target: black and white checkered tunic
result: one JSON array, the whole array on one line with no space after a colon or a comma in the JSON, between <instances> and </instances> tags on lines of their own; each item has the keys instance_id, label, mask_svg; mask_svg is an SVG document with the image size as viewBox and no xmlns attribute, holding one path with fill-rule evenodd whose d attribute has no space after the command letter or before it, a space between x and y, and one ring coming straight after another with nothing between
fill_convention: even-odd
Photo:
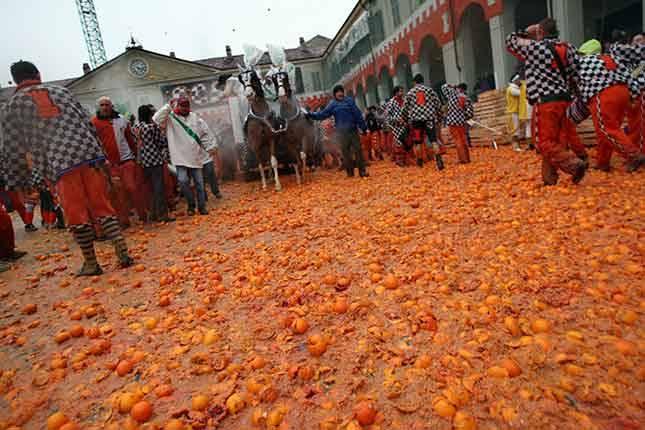
<instances>
[{"instance_id":1,"label":"black and white checkered tunic","mask_svg":"<svg viewBox=\"0 0 645 430\"><path fill-rule=\"evenodd\" d=\"M440 114L441 104L437 95L433 89L424 85L416 85L405 95L402 111L403 118L409 123L416 121L424 121L433 127L440 119ZM423 93L425 97L425 104L421 104L417 103L418 98L417 93Z\"/></svg>"},{"instance_id":2,"label":"black and white checkered tunic","mask_svg":"<svg viewBox=\"0 0 645 430\"><path fill-rule=\"evenodd\" d=\"M400 106L394 97L387 103L385 110L385 118L386 124L394 135L397 145L401 146L403 142L402 141L406 131L405 119L403 115L403 106Z\"/></svg>"},{"instance_id":3,"label":"black and white checkered tunic","mask_svg":"<svg viewBox=\"0 0 645 430\"><path fill-rule=\"evenodd\" d=\"M633 97L639 97L645 86L645 45L633 45L627 44L615 43L610 46L610 53L614 59L622 64L628 69L630 81L629 82Z\"/></svg>"},{"instance_id":4,"label":"black and white checkered tunic","mask_svg":"<svg viewBox=\"0 0 645 430\"><path fill-rule=\"evenodd\" d=\"M154 167L162 165L166 162L168 153L167 140L163 138L160 128L154 123L139 123L136 131L140 140L138 159L141 166L145 168L148 167Z\"/></svg>"},{"instance_id":5,"label":"black and white checkered tunic","mask_svg":"<svg viewBox=\"0 0 645 430\"><path fill-rule=\"evenodd\" d=\"M447 126L462 126L466 125L467 120L472 119L474 115L474 109L472 103L467 96L458 92L456 88L448 84L444 84L442 87L442 94L446 97L448 109L445 122Z\"/></svg>"},{"instance_id":6,"label":"black and white checkered tunic","mask_svg":"<svg viewBox=\"0 0 645 430\"><path fill-rule=\"evenodd\" d=\"M37 84L18 89L5 107L2 117L3 140L0 149L4 163L0 168L5 175L5 179L9 189L23 189L29 187L31 175L26 159L26 154L31 152L34 169L39 171L46 179L53 183L63 174L77 166L93 162L103 161L105 156L89 117L70 91L63 87L41 84Z\"/></svg>"},{"instance_id":7,"label":"black and white checkered tunic","mask_svg":"<svg viewBox=\"0 0 645 430\"><path fill-rule=\"evenodd\" d=\"M575 74L577 58L576 49L569 43L561 42L554 38L546 38L540 41L523 38L517 33L511 33L506 40L507 49L521 61L525 64L525 70L527 78L527 88L529 103L533 105L553 97L570 95L570 82L566 81L560 71L549 45L561 46L566 48L566 60L564 65L567 76L571 77Z\"/></svg>"},{"instance_id":8,"label":"black and white checkered tunic","mask_svg":"<svg viewBox=\"0 0 645 430\"><path fill-rule=\"evenodd\" d=\"M43 177L37 169L32 169L31 171L30 184L30 188L37 190L40 190L48 188L47 187L46 183Z\"/></svg>"},{"instance_id":9,"label":"black and white checkered tunic","mask_svg":"<svg viewBox=\"0 0 645 430\"><path fill-rule=\"evenodd\" d=\"M592 98L607 88L615 85L622 84L627 85L629 81L629 73L624 64L614 60L613 56L607 55L587 55L579 58L575 80L578 88L578 95L585 104L589 102ZM615 66L614 70L611 66Z\"/></svg>"}]
</instances>

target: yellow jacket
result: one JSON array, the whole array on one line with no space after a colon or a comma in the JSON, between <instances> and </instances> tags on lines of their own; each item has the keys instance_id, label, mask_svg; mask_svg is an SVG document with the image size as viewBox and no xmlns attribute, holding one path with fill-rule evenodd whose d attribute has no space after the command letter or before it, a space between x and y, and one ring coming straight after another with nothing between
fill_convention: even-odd
<instances>
[{"instance_id":1,"label":"yellow jacket","mask_svg":"<svg viewBox=\"0 0 645 430\"><path fill-rule=\"evenodd\" d=\"M509 114L515 114L519 113L520 107L521 89L515 84L511 83L507 88L506 93L506 112Z\"/></svg>"},{"instance_id":2,"label":"yellow jacket","mask_svg":"<svg viewBox=\"0 0 645 430\"><path fill-rule=\"evenodd\" d=\"M526 80L522 80L521 83L520 88L519 105L518 110L519 118L521 121L530 119L530 112L527 95L527 85Z\"/></svg>"}]
</instances>

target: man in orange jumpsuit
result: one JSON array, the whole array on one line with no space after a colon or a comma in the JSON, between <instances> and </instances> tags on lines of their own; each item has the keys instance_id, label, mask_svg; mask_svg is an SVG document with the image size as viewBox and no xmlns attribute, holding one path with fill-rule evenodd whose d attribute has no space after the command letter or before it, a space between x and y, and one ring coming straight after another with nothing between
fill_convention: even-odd
<instances>
[{"instance_id":1,"label":"man in orange jumpsuit","mask_svg":"<svg viewBox=\"0 0 645 430\"><path fill-rule=\"evenodd\" d=\"M559 41L557 37L558 33L556 23L552 18L547 18L540 23L529 27L526 32L509 34L506 41L507 49L525 64L529 103L534 106L536 142L542 158L542 177L545 185L555 185L558 180L558 170L570 174L574 183L579 183L583 178L587 169L587 163L569 149L570 144L567 140L568 131L575 133L574 125L566 116L567 109L572 99L570 93L570 82L575 73L576 59L576 49L568 43Z\"/></svg>"},{"instance_id":2,"label":"man in orange jumpsuit","mask_svg":"<svg viewBox=\"0 0 645 430\"><path fill-rule=\"evenodd\" d=\"M93 221L100 223L106 238L112 241L121 266L126 267L133 264L113 209L108 198L108 184L104 171L105 156L87 114L68 89L50 84L43 84L38 69L31 62L19 61L11 66L11 74L17 85L16 92L6 105L2 125L4 136L0 149L0 159L3 163L0 169L5 175L5 181L9 190L26 189L31 185L31 174L27 160L30 153L32 168L42 174L43 178L56 185L58 195L73 234L83 253L84 262L78 276L100 275L102 271L95 255Z\"/></svg>"},{"instance_id":3,"label":"man in orange jumpsuit","mask_svg":"<svg viewBox=\"0 0 645 430\"><path fill-rule=\"evenodd\" d=\"M472 103L465 94L465 88L461 86L453 86L445 83L442 87L442 92L448 101L448 109L446 117L446 124L449 128L452 137L456 145L459 162L463 164L470 163L470 157L467 138L467 121L473 118L474 112Z\"/></svg>"},{"instance_id":4,"label":"man in orange jumpsuit","mask_svg":"<svg viewBox=\"0 0 645 430\"><path fill-rule=\"evenodd\" d=\"M627 162L627 170L632 173L645 163L645 155L640 154L640 149L629 139L622 126L625 117L630 108L631 100L630 90L628 84L630 80L630 73L627 67L618 61L610 54L591 54L579 58L576 74L579 95L574 103L581 103L585 104L592 116L598 141L597 155L598 169L609 170L609 165L612 149L617 151ZM598 52L601 44L598 42Z\"/></svg>"},{"instance_id":5,"label":"man in orange jumpsuit","mask_svg":"<svg viewBox=\"0 0 645 430\"><path fill-rule=\"evenodd\" d=\"M629 82L633 103L628 112L628 123L629 137L633 144L639 147L640 153L645 153L645 147L643 144L643 138L645 134L643 119L645 112L645 62L644 58L645 50L645 35L642 33L637 33L632 39L630 44L627 43L626 34L620 31L615 31L613 35L614 42L610 48L610 53L614 59L622 66L627 68L629 75ZM601 155L602 159L600 161L608 165L611 155L611 147L608 147Z\"/></svg>"},{"instance_id":6,"label":"man in orange jumpsuit","mask_svg":"<svg viewBox=\"0 0 645 430\"><path fill-rule=\"evenodd\" d=\"M98 102L99 107L96 115L91 119L96 129L97 134L109 162L109 168L115 187L115 208L118 212L121 225L125 227L129 226L129 216L131 208L135 208L140 220L145 223L147 216L147 199L143 192L144 188L143 172L141 168L136 162L136 146L130 125L127 119L114 110L111 100L107 97L101 97Z\"/></svg>"}]
</instances>

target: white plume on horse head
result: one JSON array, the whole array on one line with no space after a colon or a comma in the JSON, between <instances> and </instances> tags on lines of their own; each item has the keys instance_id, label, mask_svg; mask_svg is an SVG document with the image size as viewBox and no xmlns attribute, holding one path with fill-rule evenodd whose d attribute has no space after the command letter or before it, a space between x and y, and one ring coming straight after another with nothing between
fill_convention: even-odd
<instances>
[{"instance_id":1,"label":"white plume on horse head","mask_svg":"<svg viewBox=\"0 0 645 430\"><path fill-rule=\"evenodd\" d=\"M234 96L241 96L244 90L244 87L240 81L235 77L231 77L227 79L225 86L224 91L225 96L229 97Z\"/></svg>"},{"instance_id":2,"label":"white plume on horse head","mask_svg":"<svg viewBox=\"0 0 645 430\"><path fill-rule=\"evenodd\" d=\"M269 54L272 64L276 67L280 69L284 67L287 61L286 51L283 47L271 44L267 44L267 50Z\"/></svg>"},{"instance_id":3,"label":"white plume on horse head","mask_svg":"<svg viewBox=\"0 0 645 430\"><path fill-rule=\"evenodd\" d=\"M295 66L288 61L286 51L283 47L275 45L267 44L267 50L271 59L273 65L272 69L272 73L276 73L273 70L277 69L276 72L286 72L289 78L289 82L293 85L295 81Z\"/></svg>"},{"instance_id":4,"label":"white plume on horse head","mask_svg":"<svg viewBox=\"0 0 645 430\"><path fill-rule=\"evenodd\" d=\"M252 45L245 44L243 47L244 56L243 58L244 64L246 69L253 69L259 63L261 59L265 52Z\"/></svg>"}]
</instances>

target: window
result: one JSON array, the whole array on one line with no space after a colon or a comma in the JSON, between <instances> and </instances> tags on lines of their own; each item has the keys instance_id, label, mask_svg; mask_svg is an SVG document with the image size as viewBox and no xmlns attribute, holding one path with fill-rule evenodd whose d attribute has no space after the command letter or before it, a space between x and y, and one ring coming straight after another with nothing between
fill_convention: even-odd
<instances>
[{"instance_id":1,"label":"window","mask_svg":"<svg viewBox=\"0 0 645 430\"><path fill-rule=\"evenodd\" d=\"M373 45L376 45L383 41L385 37L384 25L382 12L380 10L373 13L369 16L369 21L370 36L372 40Z\"/></svg>"},{"instance_id":2,"label":"window","mask_svg":"<svg viewBox=\"0 0 645 430\"><path fill-rule=\"evenodd\" d=\"M313 88L314 92L322 91L322 85L321 81L320 74L319 72L312 72L312 75L311 73L312 78Z\"/></svg>"},{"instance_id":3,"label":"window","mask_svg":"<svg viewBox=\"0 0 645 430\"><path fill-rule=\"evenodd\" d=\"M303 80L302 71L300 67L296 67L295 72L295 81L296 79L295 86L295 92L296 94L300 94L304 93L304 85Z\"/></svg>"},{"instance_id":4,"label":"window","mask_svg":"<svg viewBox=\"0 0 645 430\"><path fill-rule=\"evenodd\" d=\"M401 23L401 20L399 8L399 0L390 0L392 12L393 21L394 27L398 27Z\"/></svg>"}]
</instances>

